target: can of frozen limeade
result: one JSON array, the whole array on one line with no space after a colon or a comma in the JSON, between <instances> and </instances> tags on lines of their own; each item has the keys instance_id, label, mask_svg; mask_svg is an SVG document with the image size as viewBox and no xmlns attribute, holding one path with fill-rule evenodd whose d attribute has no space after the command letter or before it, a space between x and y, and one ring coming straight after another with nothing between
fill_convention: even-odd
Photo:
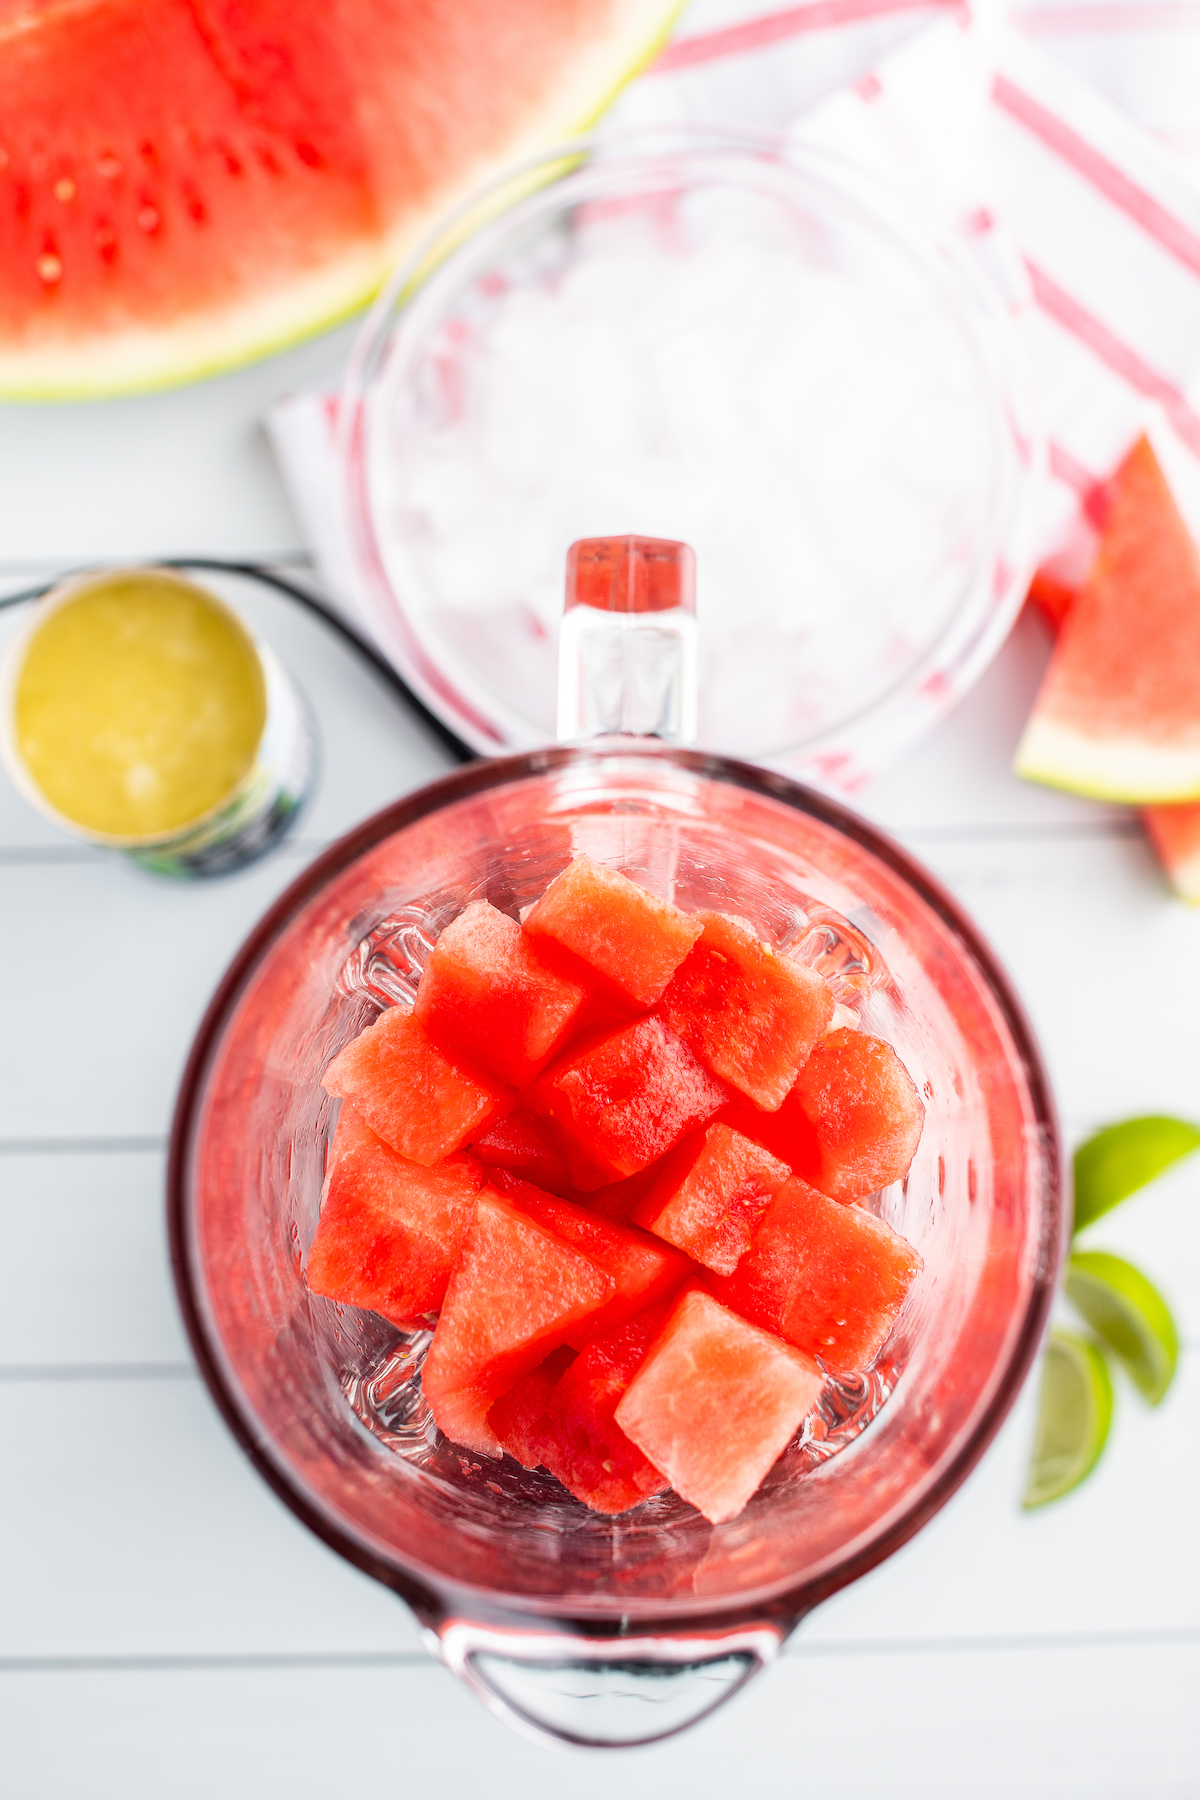
<instances>
[{"instance_id":1,"label":"can of frozen limeade","mask_svg":"<svg viewBox=\"0 0 1200 1800\"><path fill-rule=\"evenodd\" d=\"M271 652L218 596L171 569L120 568L73 578L44 595L10 643L0 666L0 754L19 792L47 819L77 836L123 851L143 866L180 877L220 874L254 859L288 829L313 786L317 745L306 704Z\"/></svg>"}]
</instances>

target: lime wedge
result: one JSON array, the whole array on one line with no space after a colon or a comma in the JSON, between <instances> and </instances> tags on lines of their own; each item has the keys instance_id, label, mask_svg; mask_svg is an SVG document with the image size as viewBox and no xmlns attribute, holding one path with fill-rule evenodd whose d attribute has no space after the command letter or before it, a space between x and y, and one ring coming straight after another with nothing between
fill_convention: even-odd
<instances>
[{"instance_id":1,"label":"lime wedge","mask_svg":"<svg viewBox=\"0 0 1200 1800\"><path fill-rule=\"evenodd\" d=\"M1120 1358L1129 1375L1151 1405L1159 1404L1174 1377L1178 1354L1178 1338L1171 1312L1158 1290L1136 1267L1116 1256L1102 1252L1074 1252L1068 1263L1065 1286L1069 1299L1092 1328Z\"/></svg>"},{"instance_id":2,"label":"lime wedge","mask_svg":"<svg viewBox=\"0 0 1200 1800\"><path fill-rule=\"evenodd\" d=\"M1177 1161L1200 1147L1200 1126L1170 1116L1143 1116L1105 1128L1080 1146L1074 1157L1075 1231L1079 1231Z\"/></svg>"},{"instance_id":3,"label":"lime wedge","mask_svg":"<svg viewBox=\"0 0 1200 1800\"><path fill-rule=\"evenodd\" d=\"M1098 1345L1056 1328L1049 1336L1042 1365L1039 1413L1023 1506L1029 1510L1063 1495L1081 1483L1097 1462L1106 1440L1111 1417L1112 1389L1107 1366Z\"/></svg>"}]
</instances>

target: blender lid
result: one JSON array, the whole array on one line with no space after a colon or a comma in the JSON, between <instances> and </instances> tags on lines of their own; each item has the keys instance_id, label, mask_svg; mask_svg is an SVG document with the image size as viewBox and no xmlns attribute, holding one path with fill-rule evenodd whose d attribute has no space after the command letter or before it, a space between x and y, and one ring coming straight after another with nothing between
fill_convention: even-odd
<instances>
[{"instance_id":1,"label":"blender lid","mask_svg":"<svg viewBox=\"0 0 1200 1800\"><path fill-rule=\"evenodd\" d=\"M509 177L446 225L399 273L367 322L349 373L341 415L341 461L360 595L380 640L435 711L480 752L530 748L554 739L565 554L572 541L628 533L684 540L696 549L700 746L801 772L821 784L852 788L945 714L979 675L1008 632L1027 588L1042 455L1013 307L965 241L940 230L871 176L812 149L739 131L631 133L587 141Z\"/></svg>"}]
</instances>

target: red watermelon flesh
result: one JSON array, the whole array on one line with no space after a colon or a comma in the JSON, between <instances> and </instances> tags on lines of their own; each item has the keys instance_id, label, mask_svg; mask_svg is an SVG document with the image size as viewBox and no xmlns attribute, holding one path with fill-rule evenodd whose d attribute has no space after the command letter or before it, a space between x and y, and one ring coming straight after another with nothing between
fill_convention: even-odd
<instances>
[{"instance_id":1,"label":"red watermelon flesh","mask_svg":"<svg viewBox=\"0 0 1200 1800\"><path fill-rule=\"evenodd\" d=\"M814 1128L820 1154L819 1168L811 1182L824 1193L842 1202L856 1201L906 1176L920 1138L924 1121L924 1107L909 1073L891 1046L879 1038L851 1029L838 1029L820 1040L798 1078L794 1095Z\"/></svg>"},{"instance_id":2,"label":"red watermelon flesh","mask_svg":"<svg viewBox=\"0 0 1200 1800\"><path fill-rule=\"evenodd\" d=\"M326 1164L326 1175L331 1175L339 1160L355 1150L372 1147L381 1141L368 1125L362 1114L352 1100L344 1100L340 1105L333 1138L327 1147Z\"/></svg>"},{"instance_id":3,"label":"red watermelon flesh","mask_svg":"<svg viewBox=\"0 0 1200 1800\"><path fill-rule=\"evenodd\" d=\"M616 1290L611 1277L539 1224L525 1210L486 1186L479 1194L473 1218L450 1282L422 1373L422 1388L439 1429L452 1441L488 1455L499 1453L498 1441L487 1423L487 1414L496 1399L563 1342L576 1326L601 1310Z\"/></svg>"},{"instance_id":4,"label":"red watermelon flesh","mask_svg":"<svg viewBox=\"0 0 1200 1800\"><path fill-rule=\"evenodd\" d=\"M502 1169L551 1193L570 1195L572 1185L567 1163L552 1137L548 1123L531 1114L519 1105L489 1129L483 1137L474 1140L469 1144L470 1153L488 1168Z\"/></svg>"},{"instance_id":5,"label":"red watermelon flesh","mask_svg":"<svg viewBox=\"0 0 1200 1800\"><path fill-rule=\"evenodd\" d=\"M491 1406L486 1421L505 1452L527 1469L547 1466L546 1458L554 1453L554 1440L547 1417L547 1410L551 1395L560 1378L575 1359L576 1352L565 1346L554 1351L530 1372L523 1376Z\"/></svg>"},{"instance_id":6,"label":"red watermelon flesh","mask_svg":"<svg viewBox=\"0 0 1200 1800\"><path fill-rule=\"evenodd\" d=\"M625 876L579 855L553 882L523 922L527 932L548 937L573 954L615 988L624 1003L649 1009L657 1000L700 933L700 922L640 887Z\"/></svg>"},{"instance_id":7,"label":"red watermelon flesh","mask_svg":"<svg viewBox=\"0 0 1200 1800\"><path fill-rule=\"evenodd\" d=\"M433 1043L416 1019L399 1007L391 1007L339 1053L324 1072L323 1083L329 1094L352 1100L373 1131L407 1159L431 1166L479 1135L512 1107L513 1093L494 1078L458 1057L451 1057Z\"/></svg>"},{"instance_id":8,"label":"red watermelon flesh","mask_svg":"<svg viewBox=\"0 0 1200 1800\"><path fill-rule=\"evenodd\" d=\"M680 1494L714 1524L733 1518L742 1510L817 1400L823 1385L823 1375L813 1359L745 1320L700 1289L689 1290L676 1305L615 1410L615 1422Z\"/></svg>"},{"instance_id":9,"label":"red watermelon flesh","mask_svg":"<svg viewBox=\"0 0 1200 1800\"><path fill-rule=\"evenodd\" d=\"M580 1502L601 1513L618 1515L669 1486L661 1471L638 1449L615 1422L615 1410L663 1327L671 1305L664 1301L628 1320L619 1330L594 1340L573 1362L552 1390L545 1416L544 1465Z\"/></svg>"},{"instance_id":10,"label":"red watermelon flesh","mask_svg":"<svg viewBox=\"0 0 1200 1800\"><path fill-rule=\"evenodd\" d=\"M744 922L712 911L694 915L703 925L703 932L664 993L659 1010L666 1023L688 1043L707 1067L761 1107L770 1111L779 1108L817 1039L827 1030L835 1006L831 990L817 972L775 953Z\"/></svg>"},{"instance_id":11,"label":"red watermelon flesh","mask_svg":"<svg viewBox=\"0 0 1200 1800\"><path fill-rule=\"evenodd\" d=\"M613 1278L616 1292L606 1306L567 1335L566 1342L578 1349L595 1338L615 1330L634 1314L674 1292L693 1269L687 1257L638 1229L598 1215L579 1205L557 1198L503 1172L496 1172L495 1183L501 1192L572 1248L584 1255Z\"/></svg>"},{"instance_id":12,"label":"red watermelon flesh","mask_svg":"<svg viewBox=\"0 0 1200 1800\"><path fill-rule=\"evenodd\" d=\"M590 120L665 29L674 7L652 0L354 0L316 7L266 0L8 0L0 44L0 391L27 396L117 392L191 378L268 351L343 316L363 302L403 251L482 178L572 134Z\"/></svg>"},{"instance_id":13,"label":"red watermelon flesh","mask_svg":"<svg viewBox=\"0 0 1200 1800\"><path fill-rule=\"evenodd\" d=\"M818 1359L834 1374L858 1373L871 1365L889 1334L922 1263L917 1251L883 1221L860 1207L842 1205L796 1178L780 1189L735 1273L712 1290L724 1305Z\"/></svg>"},{"instance_id":14,"label":"red watermelon flesh","mask_svg":"<svg viewBox=\"0 0 1200 1800\"><path fill-rule=\"evenodd\" d=\"M657 1017L648 1017L569 1052L550 1067L528 1091L530 1104L553 1119L565 1148L576 1186L584 1192L636 1173L658 1159L692 1129L710 1119L726 1101L727 1091L700 1063L686 1044Z\"/></svg>"},{"instance_id":15,"label":"red watermelon flesh","mask_svg":"<svg viewBox=\"0 0 1200 1800\"><path fill-rule=\"evenodd\" d=\"M1050 664L1018 749L1015 767L1019 775L1100 798L1137 804L1180 802L1200 798L1200 557L1147 440L1140 439L1109 485L1107 514L1096 557L1075 602L1066 613Z\"/></svg>"},{"instance_id":16,"label":"red watermelon flesh","mask_svg":"<svg viewBox=\"0 0 1200 1800\"><path fill-rule=\"evenodd\" d=\"M720 1120L694 1136L668 1158L666 1168L634 1214L635 1221L719 1274L730 1275L747 1249L762 1214L790 1174L788 1166Z\"/></svg>"},{"instance_id":17,"label":"red watermelon flesh","mask_svg":"<svg viewBox=\"0 0 1200 1800\"><path fill-rule=\"evenodd\" d=\"M1149 838L1175 892L1193 904L1200 904L1200 802L1175 805L1147 806L1140 811ZM1030 589L1029 598L1056 631L1060 627L1078 596L1078 589L1045 577L1040 570Z\"/></svg>"},{"instance_id":18,"label":"red watermelon flesh","mask_svg":"<svg viewBox=\"0 0 1200 1800\"><path fill-rule=\"evenodd\" d=\"M473 1214L483 1174L478 1164L466 1156L451 1157L430 1169L406 1160L378 1138L341 1151L329 1177L318 1226L304 1269L308 1289L341 1303L376 1311L399 1324L440 1307Z\"/></svg>"},{"instance_id":19,"label":"red watermelon flesh","mask_svg":"<svg viewBox=\"0 0 1200 1800\"><path fill-rule=\"evenodd\" d=\"M468 905L439 935L421 979L412 1013L432 1038L453 1055L461 1055L515 1088L527 1087L565 1041L587 996L585 987L555 972L517 922L482 900Z\"/></svg>"},{"instance_id":20,"label":"red watermelon flesh","mask_svg":"<svg viewBox=\"0 0 1200 1800\"><path fill-rule=\"evenodd\" d=\"M1200 803L1187 805L1150 807L1143 810L1142 817L1151 840L1175 889L1180 895L1194 904L1200 904Z\"/></svg>"},{"instance_id":21,"label":"red watermelon flesh","mask_svg":"<svg viewBox=\"0 0 1200 1800\"><path fill-rule=\"evenodd\" d=\"M775 1157L786 1164L792 1173L810 1181L815 1179L820 1167L820 1148L815 1129L793 1088L777 1111L766 1112L741 1097L735 1098L719 1115L721 1121L770 1152Z\"/></svg>"}]
</instances>

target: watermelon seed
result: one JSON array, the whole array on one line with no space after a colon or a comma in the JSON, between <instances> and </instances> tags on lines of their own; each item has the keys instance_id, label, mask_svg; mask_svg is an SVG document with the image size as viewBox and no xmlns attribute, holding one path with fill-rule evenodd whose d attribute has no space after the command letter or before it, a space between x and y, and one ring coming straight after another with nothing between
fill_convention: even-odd
<instances>
[{"instance_id":1,"label":"watermelon seed","mask_svg":"<svg viewBox=\"0 0 1200 1800\"><path fill-rule=\"evenodd\" d=\"M605 1472L612 1473L614 1465L610 1460L604 1460L602 1466Z\"/></svg>"},{"instance_id":2,"label":"watermelon seed","mask_svg":"<svg viewBox=\"0 0 1200 1800\"><path fill-rule=\"evenodd\" d=\"M61 259L52 252L45 252L36 259L35 267L38 275L43 282L48 285L53 285L61 279L63 272L63 265Z\"/></svg>"},{"instance_id":3,"label":"watermelon seed","mask_svg":"<svg viewBox=\"0 0 1200 1800\"><path fill-rule=\"evenodd\" d=\"M145 204L137 211L136 220L139 227L148 234L156 232L160 222L160 217L156 208L149 204Z\"/></svg>"},{"instance_id":4,"label":"watermelon seed","mask_svg":"<svg viewBox=\"0 0 1200 1800\"><path fill-rule=\"evenodd\" d=\"M117 157L111 153L103 153L97 158L96 169L101 178L107 180L114 180L121 172L121 165Z\"/></svg>"},{"instance_id":5,"label":"watermelon seed","mask_svg":"<svg viewBox=\"0 0 1200 1800\"><path fill-rule=\"evenodd\" d=\"M62 177L55 183L54 190L55 197L61 202L65 204L74 198L76 193L76 184L70 177Z\"/></svg>"}]
</instances>

